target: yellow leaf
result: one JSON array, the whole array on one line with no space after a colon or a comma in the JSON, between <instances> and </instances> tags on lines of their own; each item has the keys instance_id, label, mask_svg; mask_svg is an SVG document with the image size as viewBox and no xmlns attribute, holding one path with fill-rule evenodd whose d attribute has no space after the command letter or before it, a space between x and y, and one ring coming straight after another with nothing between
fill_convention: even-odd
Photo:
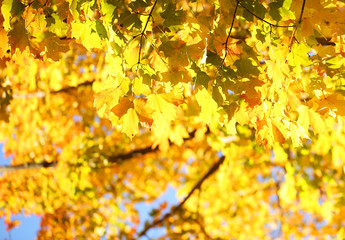
<instances>
[{"instance_id":1,"label":"yellow leaf","mask_svg":"<svg viewBox=\"0 0 345 240\"><path fill-rule=\"evenodd\" d=\"M235 135L237 134L236 125L236 119L234 117L227 123L226 127L227 131L227 134L231 135Z\"/></svg>"},{"instance_id":2,"label":"yellow leaf","mask_svg":"<svg viewBox=\"0 0 345 240\"><path fill-rule=\"evenodd\" d=\"M6 52L9 46L8 45L8 39L6 31L4 29L0 29L0 40L1 38L0 45L0 58L4 57L3 56Z\"/></svg>"},{"instance_id":3,"label":"yellow leaf","mask_svg":"<svg viewBox=\"0 0 345 240\"><path fill-rule=\"evenodd\" d=\"M171 132L170 130L169 138L172 142L178 146L180 146L182 145L184 141L183 138L186 138L190 136L186 130L186 128L182 125L177 125L179 126L175 126Z\"/></svg>"},{"instance_id":4,"label":"yellow leaf","mask_svg":"<svg viewBox=\"0 0 345 240\"><path fill-rule=\"evenodd\" d=\"M121 88L112 88L103 91L96 95L94 102L94 106L97 110L100 117L104 117L108 112L109 111L119 103L119 98L124 95L124 93Z\"/></svg>"},{"instance_id":5,"label":"yellow leaf","mask_svg":"<svg viewBox=\"0 0 345 240\"><path fill-rule=\"evenodd\" d=\"M279 197L281 202L284 204L290 204L294 201L296 200L296 196L297 192L295 186L295 182L293 174L293 169L290 163L286 164L287 173L285 175L285 180L282 185L278 192Z\"/></svg>"},{"instance_id":6,"label":"yellow leaf","mask_svg":"<svg viewBox=\"0 0 345 240\"><path fill-rule=\"evenodd\" d=\"M117 75L122 73L123 72L122 69L123 68L122 66L123 62L121 57L110 53L111 52L108 52L105 57L105 59L108 64L107 69L109 74L113 76L117 76Z\"/></svg>"},{"instance_id":7,"label":"yellow leaf","mask_svg":"<svg viewBox=\"0 0 345 240\"><path fill-rule=\"evenodd\" d=\"M279 143L275 143L274 148L273 146L274 156L274 162L280 164L280 165L284 165L286 164L288 159L288 155L284 150L284 149Z\"/></svg>"},{"instance_id":8,"label":"yellow leaf","mask_svg":"<svg viewBox=\"0 0 345 240\"><path fill-rule=\"evenodd\" d=\"M152 94L147 97L147 106L149 107L153 110L157 112L162 113L163 117L169 122L172 120L176 119L176 115L177 107L171 103L167 102L164 98L159 95L161 94ZM156 119L154 118L153 118L154 120Z\"/></svg>"},{"instance_id":9,"label":"yellow leaf","mask_svg":"<svg viewBox=\"0 0 345 240\"><path fill-rule=\"evenodd\" d=\"M3 24L3 26L6 31L10 30L11 27L10 22L12 16L11 15L12 3L16 0L4 0L1 7L1 11L4 19Z\"/></svg>"},{"instance_id":10,"label":"yellow leaf","mask_svg":"<svg viewBox=\"0 0 345 240\"><path fill-rule=\"evenodd\" d=\"M344 152L344 147L337 145L335 145L332 149L332 163L335 168L339 168L343 166L344 166L343 154Z\"/></svg>"},{"instance_id":11,"label":"yellow leaf","mask_svg":"<svg viewBox=\"0 0 345 240\"><path fill-rule=\"evenodd\" d=\"M282 120L283 124L284 123L288 130L287 133L287 137L290 137L292 141L292 144L294 148L298 147L302 144L301 139L309 139L309 137L307 136L303 127L297 123L285 120Z\"/></svg>"},{"instance_id":12,"label":"yellow leaf","mask_svg":"<svg viewBox=\"0 0 345 240\"><path fill-rule=\"evenodd\" d=\"M151 91L148 85L147 85L142 82L142 78L135 78L134 80L133 87L133 91L136 96L140 96L142 94L146 96L147 96L152 93L151 92Z\"/></svg>"},{"instance_id":13,"label":"yellow leaf","mask_svg":"<svg viewBox=\"0 0 345 240\"><path fill-rule=\"evenodd\" d=\"M298 106L297 110L299 114L299 116L297 122L298 124L302 126L305 131L305 133L308 133L309 125L310 121L309 118L309 109L308 107L304 105L299 105L301 106Z\"/></svg>"},{"instance_id":14,"label":"yellow leaf","mask_svg":"<svg viewBox=\"0 0 345 240\"><path fill-rule=\"evenodd\" d=\"M216 116L218 107L217 103L216 103L212 97L204 87L202 90L199 90L195 97L198 103L201 107L201 111L200 115L203 120L208 124L210 123L212 119Z\"/></svg>"},{"instance_id":15,"label":"yellow leaf","mask_svg":"<svg viewBox=\"0 0 345 240\"><path fill-rule=\"evenodd\" d=\"M139 115L140 122L141 121L142 121L141 117L145 118L145 119L152 119L152 115L153 111L152 109L147 106L146 100L145 100L141 98L137 98L133 100L134 106L134 107L136 111ZM151 120L151 124L152 122L152 120Z\"/></svg>"},{"instance_id":16,"label":"yellow leaf","mask_svg":"<svg viewBox=\"0 0 345 240\"><path fill-rule=\"evenodd\" d=\"M170 125L168 121L166 121L166 120L162 113L158 112L155 112L152 114L154 121L151 129L154 136L154 142L152 147L154 148L159 145L160 150L165 151L168 149L169 145L169 141L168 141L170 130Z\"/></svg>"},{"instance_id":17,"label":"yellow leaf","mask_svg":"<svg viewBox=\"0 0 345 240\"><path fill-rule=\"evenodd\" d=\"M250 119L249 118L248 112L246 111L246 107L242 106L241 106L239 110L234 114L234 116L237 122L242 125L248 124Z\"/></svg>"},{"instance_id":18,"label":"yellow leaf","mask_svg":"<svg viewBox=\"0 0 345 240\"><path fill-rule=\"evenodd\" d=\"M139 120L138 116L136 112L133 108L129 108L126 114L121 118L122 124L122 132L125 133L131 140L139 131L138 125L139 121Z\"/></svg>"},{"instance_id":19,"label":"yellow leaf","mask_svg":"<svg viewBox=\"0 0 345 240\"><path fill-rule=\"evenodd\" d=\"M126 49L125 48L124 54L124 58L127 63L129 68L131 68L137 64L139 60L139 42L135 41L131 41ZM141 52L142 55L144 53L142 52ZM141 50L143 51L143 49Z\"/></svg>"},{"instance_id":20,"label":"yellow leaf","mask_svg":"<svg viewBox=\"0 0 345 240\"><path fill-rule=\"evenodd\" d=\"M311 109L309 110L310 124L316 134L318 134L325 133L327 130L327 128L324 121L320 115L321 114L319 114L315 112Z\"/></svg>"}]
</instances>

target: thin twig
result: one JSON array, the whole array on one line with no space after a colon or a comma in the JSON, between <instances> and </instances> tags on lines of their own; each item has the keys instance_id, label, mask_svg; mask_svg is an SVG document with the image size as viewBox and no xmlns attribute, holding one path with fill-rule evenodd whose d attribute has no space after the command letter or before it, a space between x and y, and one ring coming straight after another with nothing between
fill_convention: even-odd
<instances>
[{"instance_id":1,"label":"thin twig","mask_svg":"<svg viewBox=\"0 0 345 240\"><path fill-rule=\"evenodd\" d=\"M301 24L304 11L306 0L303 0L301 11L299 19L291 36L290 41L289 47L291 51L291 47L293 43L293 39L295 38L295 34L299 25Z\"/></svg>"},{"instance_id":2,"label":"thin twig","mask_svg":"<svg viewBox=\"0 0 345 240\"><path fill-rule=\"evenodd\" d=\"M234 12L232 21L230 29L226 40L224 50L225 48L225 53L223 58L222 60L221 67L223 67L225 59L227 55L228 51L228 43L230 36L233 26L236 16L237 9L239 4L240 4L239 0L237 0L237 2Z\"/></svg>"},{"instance_id":3,"label":"thin twig","mask_svg":"<svg viewBox=\"0 0 345 240\"><path fill-rule=\"evenodd\" d=\"M137 72L141 59L141 55L143 40L143 38L145 34L146 29L148 25L150 18L152 18L152 14L156 5L158 0L156 0L153 5L148 16L148 18L144 27L140 35L140 37L139 52L137 66L136 70Z\"/></svg>"},{"instance_id":4,"label":"thin twig","mask_svg":"<svg viewBox=\"0 0 345 240\"><path fill-rule=\"evenodd\" d=\"M284 28L295 27L295 25L281 25L273 24L262 18L257 15L251 11L241 3L239 1L239 5L247 11L252 15L256 17L258 19L271 26L271 27Z\"/></svg>"},{"instance_id":5,"label":"thin twig","mask_svg":"<svg viewBox=\"0 0 345 240\"><path fill-rule=\"evenodd\" d=\"M138 235L138 237L144 236L149 230L164 222L169 217L174 215L178 210L180 210L187 201L193 194L196 190L200 188L204 181L207 179L214 173L219 169L220 165L224 162L225 158L226 157L221 157L208 171L196 184L184 199L184 200L177 205L173 206L170 211L161 217L161 218L154 221L150 224L147 225Z\"/></svg>"}]
</instances>

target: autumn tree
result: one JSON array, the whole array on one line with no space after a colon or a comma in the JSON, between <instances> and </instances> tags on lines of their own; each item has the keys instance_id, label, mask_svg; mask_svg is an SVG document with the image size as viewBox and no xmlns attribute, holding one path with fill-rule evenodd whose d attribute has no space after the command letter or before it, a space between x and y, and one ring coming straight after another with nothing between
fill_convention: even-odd
<instances>
[{"instance_id":1,"label":"autumn tree","mask_svg":"<svg viewBox=\"0 0 345 240\"><path fill-rule=\"evenodd\" d=\"M164 227L163 239L296 239L344 239L345 190L345 118L345 24L343 0L129 0L0 0L1 9L0 22L0 136L6 155L12 158L11 165L0 167L0 216L4 216L10 229L14 224L10 216L18 213L35 214L42 218L38 239L127 239L150 238L154 229ZM144 223L140 221L137 204L147 202L148 206L165 192L168 186L176 189L180 202L172 207L165 202L151 212L151 217Z\"/></svg>"}]
</instances>

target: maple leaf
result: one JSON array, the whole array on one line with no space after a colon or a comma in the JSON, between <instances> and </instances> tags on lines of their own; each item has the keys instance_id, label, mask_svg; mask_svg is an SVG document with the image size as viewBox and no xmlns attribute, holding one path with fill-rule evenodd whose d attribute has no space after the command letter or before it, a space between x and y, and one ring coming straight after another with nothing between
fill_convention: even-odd
<instances>
[{"instance_id":1,"label":"maple leaf","mask_svg":"<svg viewBox=\"0 0 345 240\"><path fill-rule=\"evenodd\" d=\"M118 105L120 97L124 95L124 93L121 88L111 88L101 92L97 95L96 95L94 103L95 108L97 109L100 115L103 115L112 109L117 105Z\"/></svg>"},{"instance_id":2,"label":"maple leaf","mask_svg":"<svg viewBox=\"0 0 345 240\"><path fill-rule=\"evenodd\" d=\"M64 53L70 50L69 47L69 40L65 39L61 39L57 36L51 33L47 32L46 31L45 36L43 41L39 43L39 46L40 52L44 52L47 57L55 61L58 61L60 57L61 53Z\"/></svg>"},{"instance_id":3,"label":"maple leaf","mask_svg":"<svg viewBox=\"0 0 345 240\"><path fill-rule=\"evenodd\" d=\"M11 47L11 52L14 53L16 49L20 49L18 50L23 51L28 47L30 47L30 42L29 35L25 27L25 23L24 20L19 20L19 21L15 23L12 29L8 33L8 41Z\"/></svg>"},{"instance_id":4,"label":"maple leaf","mask_svg":"<svg viewBox=\"0 0 345 240\"><path fill-rule=\"evenodd\" d=\"M0 43L0 58L2 58L5 54L8 49L9 45L8 47L8 39L6 31L0 27L0 37L2 40Z\"/></svg>"},{"instance_id":5,"label":"maple leaf","mask_svg":"<svg viewBox=\"0 0 345 240\"><path fill-rule=\"evenodd\" d=\"M7 223L6 231L9 231L14 228L20 225L22 223L18 220L14 220L14 221L9 222L11 223Z\"/></svg>"},{"instance_id":6,"label":"maple leaf","mask_svg":"<svg viewBox=\"0 0 345 240\"><path fill-rule=\"evenodd\" d=\"M133 108L129 108L126 114L125 113L121 119L122 123L123 121L122 128L122 132L124 132L131 140L139 131L138 125L139 121L139 120L138 116L136 112Z\"/></svg>"},{"instance_id":7,"label":"maple leaf","mask_svg":"<svg viewBox=\"0 0 345 240\"><path fill-rule=\"evenodd\" d=\"M0 0L0 140L3 144L3 151L12 159L9 166L0 166L0 215L4 215L9 230L18 223L10 221L11 215L22 212L43 217L37 239L77 239L128 239L146 236L157 227L165 228L165 238L172 239L270 239L273 232L281 239L327 238L344 239L344 200L345 100L343 92L345 81L343 1L268 0L172 1L130 1L38 0L32 1ZM153 214L143 226L138 208L143 203ZM177 192L176 205L169 201L162 203L167 191Z\"/></svg>"},{"instance_id":8,"label":"maple leaf","mask_svg":"<svg viewBox=\"0 0 345 240\"><path fill-rule=\"evenodd\" d=\"M171 103L167 102L160 94L152 94L147 97L147 106L151 108L153 110L157 112L163 114L161 115L165 120L165 121L169 122L175 119L176 119L177 115L176 111L177 112L176 106ZM153 116L154 121L156 121L154 117Z\"/></svg>"},{"instance_id":9,"label":"maple leaf","mask_svg":"<svg viewBox=\"0 0 345 240\"><path fill-rule=\"evenodd\" d=\"M205 88L202 88L195 96L197 101L201 108L201 111L200 116L206 123L210 123L213 118L216 117L217 113L218 106L211 96Z\"/></svg>"}]
</instances>

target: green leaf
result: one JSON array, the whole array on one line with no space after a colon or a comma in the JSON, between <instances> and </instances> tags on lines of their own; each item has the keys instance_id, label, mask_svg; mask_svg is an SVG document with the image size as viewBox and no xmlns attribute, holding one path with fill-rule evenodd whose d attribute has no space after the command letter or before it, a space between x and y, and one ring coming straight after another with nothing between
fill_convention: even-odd
<instances>
[{"instance_id":1,"label":"green leaf","mask_svg":"<svg viewBox=\"0 0 345 240\"><path fill-rule=\"evenodd\" d=\"M128 6L133 10L131 11L137 11L139 9L143 9L151 5L147 4L149 3L142 0L137 0L135 1L131 1Z\"/></svg>"},{"instance_id":2,"label":"green leaf","mask_svg":"<svg viewBox=\"0 0 345 240\"><path fill-rule=\"evenodd\" d=\"M256 15L263 19L265 18L265 15L267 12L266 8L260 3L259 4L258 0L244 0L246 1L241 1L241 4ZM244 9L243 16L244 18L249 21L253 21L253 15L249 12L245 10Z\"/></svg>"},{"instance_id":3,"label":"green leaf","mask_svg":"<svg viewBox=\"0 0 345 240\"><path fill-rule=\"evenodd\" d=\"M272 18L276 21L280 21L282 17L279 10L282 6L284 1L282 0L278 0L280 1L271 2L269 5L270 10L269 13Z\"/></svg>"},{"instance_id":4,"label":"green leaf","mask_svg":"<svg viewBox=\"0 0 345 240\"><path fill-rule=\"evenodd\" d=\"M134 27L134 28L141 29L142 23L138 16L138 14L132 13L128 11L124 11L126 12L122 13L118 21L119 23L122 27L127 29L130 30Z\"/></svg>"},{"instance_id":5,"label":"green leaf","mask_svg":"<svg viewBox=\"0 0 345 240\"><path fill-rule=\"evenodd\" d=\"M164 20L163 25L163 27L169 27L177 25L181 25L185 16L185 15L184 11L180 10L176 10L176 5L170 2L167 4L166 5L164 10L161 14L161 16Z\"/></svg>"},{"instance_id":6,"label":"green leaf","mask_svg":"<svg viewBox=\"0 0 345 240\"><path fill-rule=\"evenodd\" d=\"M260 72L258 69L257 65L253 59L249 58L241 58L243 59L236 60L234 64L237 68L237 73L241 76L248 76L252 75L257 76Z\"/></svg>"},{"instance_id":7,"label":"green leaf","mask_svg":"<svg viewBox=\"0 0 345 240\"><path fill-rule=\"evenodd\" d=\"M103 23L99 21L95 21L95 26L97 33L101 39L108 39L107 31L106 30L103 24L101 24Z\"/></svg>"},{"instance_id":8,"label":"green leaf","mask_svg":"<svg viewBox=\"0 0 345 240\"><path fill-rule=\"evenodd\" d=\"M197 76L193 78L193 83L194 81L195 85L200 85L205 87L206 88L208 87L208 83L211 81L211 77L206 74L208 73L206 73L199 68L195 63L192 63L191 69L193 69L195 71L196 75Z\"/></svg>"}]
</instances>

